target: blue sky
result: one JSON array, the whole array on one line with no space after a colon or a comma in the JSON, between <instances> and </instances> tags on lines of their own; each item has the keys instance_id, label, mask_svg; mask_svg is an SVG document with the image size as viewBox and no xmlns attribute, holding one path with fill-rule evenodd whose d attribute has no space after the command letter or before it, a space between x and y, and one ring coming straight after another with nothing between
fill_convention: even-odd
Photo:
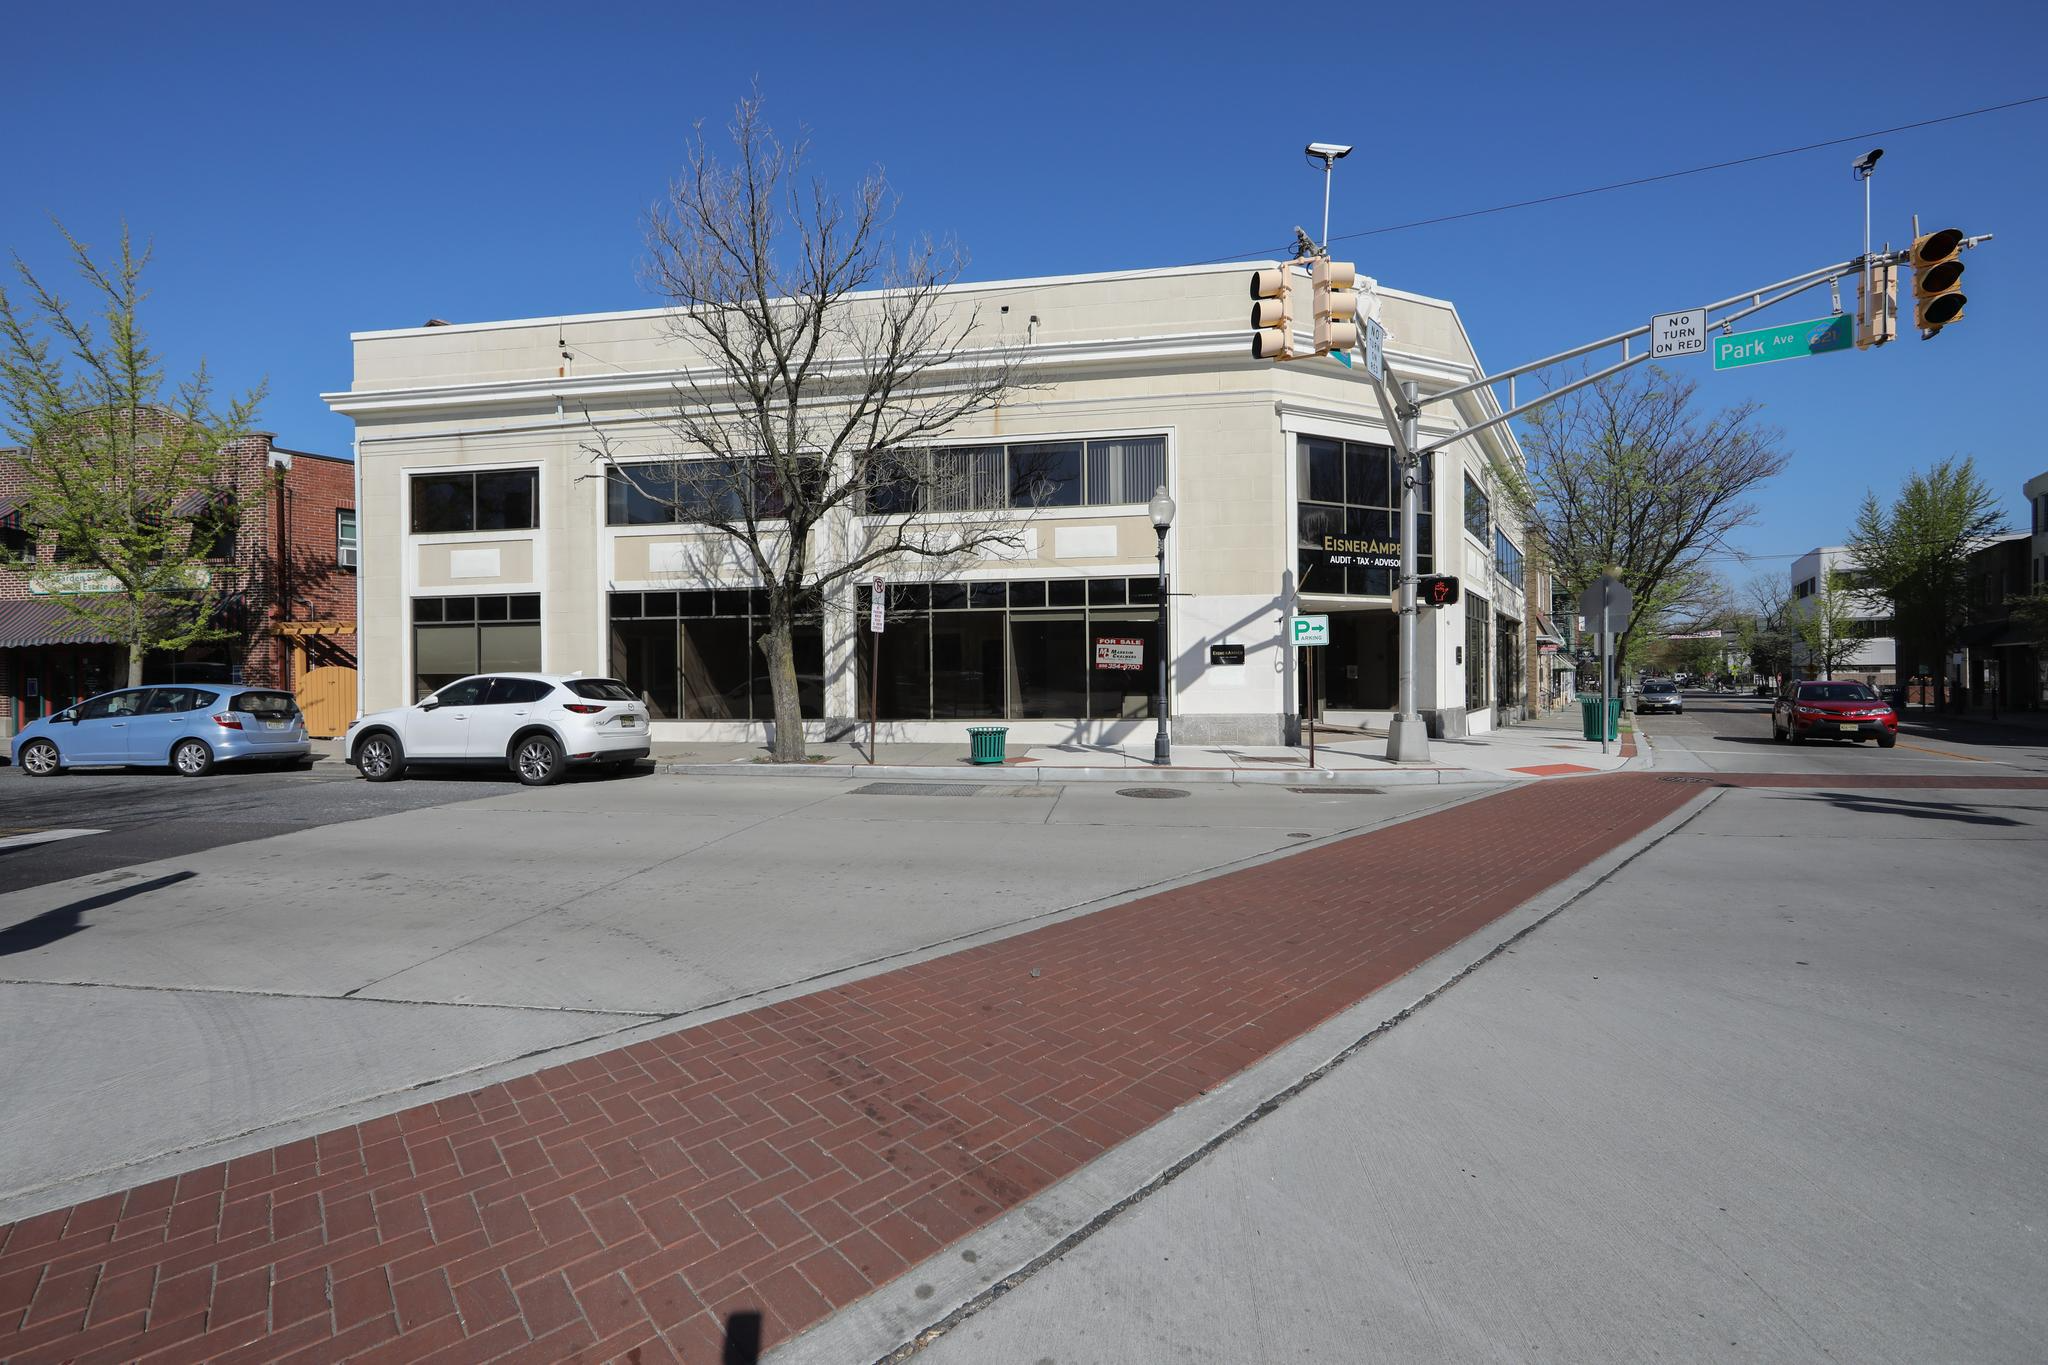
<instances>
[{"instance_id":1,"label":"blue sky","mask_svg":"<svg viewBox=\"0 0 2048 1365\"><path fill-rule=\"evenodd\" d=\"M693 120L721 121L757 77L778 128L809 127L817 168L842 185L879 162L902 196L901 225L959 238L979 279L1271 256L1320 213L1321 176L1299 153L1310 139L1360 144L1338 171L1331 235L1672 171L2048 93L2048 6L2003 0L1959 10L1933 33L1923 4L1772 6L1488 4L1329 8L1323 31L1253 26L1280 13L1247 6L570 6L525 4L21 6L8 21L11 130L0 150L0 244L51 275L64 269L50 214L99 245L124 217L156 243L151 330L177 366L205 355L228 386L270 383L263 418L285 445L346 453L352 430L316 397L348 383L350 330L650 306L635 277L640 215L674 168ZM1736 581L1843 533L1866 488L1889 496L1909 468L1971 454L2022 522L2021 481L2048 468L2025 404L2039 388L2037 311L2047 302L2048 103L1886 136L1876 187L1876 236L1904 245L1909 215L1999 237L1968 257L1969 316L1936 339L1716 375L1702 358L1685 363L1708 403L1762 402L1795 456L1738 546L1763 558L1724 567ZM1858 143L1516 212L1338 242L1338 252L1390 285L1455 299L1488 363L1510 365L1860 251L1862 198L1848 171ZM1824 290L1764 320L1824 315ZM1947 61L1914 61L1915 46L1942 39Z\"/></svg>"}]
</instances>

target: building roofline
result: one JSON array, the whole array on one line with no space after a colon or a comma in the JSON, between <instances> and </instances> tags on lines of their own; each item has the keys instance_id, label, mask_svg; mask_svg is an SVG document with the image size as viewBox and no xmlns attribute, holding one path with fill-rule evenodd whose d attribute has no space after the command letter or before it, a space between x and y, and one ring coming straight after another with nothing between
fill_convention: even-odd
<instances>
[{"instance_id":1,"label":"building roofline","mask_svg":"<svg viewBox=\"0 0 2048 1365\"><path fill-rule=\"evenodd\" d=\"M1008 292L1094 282L1200 276L1244 272L1277 264L1273 259L1132 270L1120 270L956 283L944 286L940 292L971 295ZM409 327L356 331L349 334L351 342L511 329L549 324L567 325L655 318L682 311L671 306L649 308L465 322L447 322ZM1450 301L1379 285L1380 294L1425 306L1456 310ZM893 291L871 289L853 297L885 295Z\"/></svg>"}]
</instances>

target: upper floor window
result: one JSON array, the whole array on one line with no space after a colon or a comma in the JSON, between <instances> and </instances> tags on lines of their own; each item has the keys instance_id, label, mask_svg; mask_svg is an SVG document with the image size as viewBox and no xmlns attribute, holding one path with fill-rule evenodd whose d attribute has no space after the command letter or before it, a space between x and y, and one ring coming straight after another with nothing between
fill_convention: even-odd
<instances>
[{"instance_id":1,"label":"upper floor window","mask_svg":"<svg viewBox=\"0 0 2048 1365\"><path fill-rule=\"evenodd\" d=\"M607 523L614 526L744 521L750 507L755 520L774 520L786 517L792 492L815 499L823 495L821 467L807 460L799 469L809 486L790 490L774 462L764 459L694 459L620 464L606 469Z\"/></svg>"},{"instance_id":2,"label":"upper floor window","mask_svg":"<svg viewBox=\"0 0 2048 1365\"><path fill-rule=\"evenodd\" d=\"M1522 552L1505 534L1496 529L1494 538L1496 569L1502 577L1518 584L1524 577L1524 562Z\"/></svg>"},{"instance_id":3,"label":"upper floor window","mask_svg":"<svg viewBox=\"0 0 2048 1365\"><path fill-rule=\"evenodd\" d=\"M202 510L192 520L189 549L194 557L212 560L231 560L235 557L239 524L239 508L230 496L216 495L207 500Z\"/></svg>"},{"instance_id":4,"label":"upper floor window","mask_svg":"<svg viewBox=\"0 0 2048 1365\"><path fill-rule=\"evenodd\" d=\"M1796 582L1794 589L1795 598L1805 598L1814 594L1817 588L1817 579L1809 578Z\"/></svg>"},{"instance_id":5,"label":"upper floor window","mask_svg":"<svg viewBox=\"0 0 2048 1365\"><path fill-rule=\"evenodd\" d=\"M1484 545L1488 540L1492 525L1490 510L1490 497L1469 474L1464 478L1465 508L1464 518L1466 529Z\"/></svg>"},{"instance_id":6,"label":"upper floor window","mask_svg":"<svg viewBox=\"0 0 2048 1365\"><path fill-rule=\"evenodd\" d=\"M1167 482L1166 437L1160 434L1084 440L1046 441L896 451L871 461L863 506L870 515L963 512L1009 508L1028 510L1049 507L1144 505Z\"/></svg>"},{"instance_id":7,"label":"upper floor window","mask_svg":"<svg viewBox=\"0 0 2048 1365\"><path fill-rule=\"evenodd\" d=\"M350 507L336 511L337 538L336 561L339 567L354 568L359 565L359 543L356 511Z\"/></svg>"},{"instance_id":8,"label":"upper floor window","mask_svg":"<svg viewBox=\"0 0 2048 1365\"><path fill-rule=\"evenodd\" d=\"M20 510L10 507L0 517L0 562L18 563L33 562L36 557L36 536L23 525Z\"/></svg>"},{"instance_id":9,"label":"upper floor window","mask_svg":"<svg viewBox=\"0 0 2048 1365\"><path fill-rule=\"evenodd\" d=\"M538 526L538 470L528 469L413 475L411 481L411 531L417 534L532 529Z\"/></svg>"}]
</instances>

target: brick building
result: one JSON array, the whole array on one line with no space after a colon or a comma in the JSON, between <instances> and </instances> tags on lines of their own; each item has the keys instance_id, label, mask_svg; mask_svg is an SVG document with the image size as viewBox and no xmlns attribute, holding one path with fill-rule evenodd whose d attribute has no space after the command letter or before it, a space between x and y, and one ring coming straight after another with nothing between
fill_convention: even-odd
<instances>
[{"instance_id":1,"label":"brick building","mask_svg":"<svg viewBox=\"0 0 2048 1365\"><path fill-rule=\"evenodd\" d=\"M258 432L235 442L216 497L174 510L215 542L207 569L221 600L217 619L236 634L231 638L145 659L144 681L233 681L298 690L315 669L338 692L341 680L324 669L348 673L346 710L352 715L356 609L354 465L348 460L278 447L271 434ZM0 721L9 736L25 723L127 681L126 651L67 612L46 574L39 582L23 561L32 553L39 571L55 567L55 545L23 524L20 503L23 475L19 450L0 449L0 541L9 553L0 569Z\"/></svg>"}]
</instances>

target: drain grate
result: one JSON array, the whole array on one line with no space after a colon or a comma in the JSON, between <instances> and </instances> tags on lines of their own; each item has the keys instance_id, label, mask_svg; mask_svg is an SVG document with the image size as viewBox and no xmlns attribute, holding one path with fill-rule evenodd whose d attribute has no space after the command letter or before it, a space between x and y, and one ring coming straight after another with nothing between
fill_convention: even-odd
<instances>
[{"instance_id":1,"label":"drain grate","mask_svg":"<svg viewBox=\"0 0 2048 1365\"><path fill-rule=\"evenodd\" d=\"M853 788L853 794L889 796L971 796L981 792L980 784L937 782L922 783L912 782L876 782Z\"/></svg>"},{"instance_id":2,"label":"drain grate","mask_svg":"<svg viewBox=\"0 0 2048 1365\"><path fill-rule=\"evenodd\" d=\"M1119 789L1114 793L1120 796L1142 799L1170 799L1187 797L1191 794L1185 789L1169 787L1131 787Z\"/></svg>"},{"instance_id":3,"label":"drain grate","mask_svg":"<svg viewBox=\"0 0 2048 1365\"><path fill-rule=\"evenodd\" d=\"M1694 775L1669 775L1659 778L1662 783L1682 785L1716 785L1717 781L1714 777Z\"/></svg>"},{"instance_id":4,"label":"drain grate","mask_svg":"<svg viewBox=\"0 0 2048 1365\"><path fill-rule=\"evenodd\" d=\"M1291 786L1286 789L1293 793L1309 795L1384 795L1384 789L1375 787L1349 786Z\"/></svg>"}]
</instances>

